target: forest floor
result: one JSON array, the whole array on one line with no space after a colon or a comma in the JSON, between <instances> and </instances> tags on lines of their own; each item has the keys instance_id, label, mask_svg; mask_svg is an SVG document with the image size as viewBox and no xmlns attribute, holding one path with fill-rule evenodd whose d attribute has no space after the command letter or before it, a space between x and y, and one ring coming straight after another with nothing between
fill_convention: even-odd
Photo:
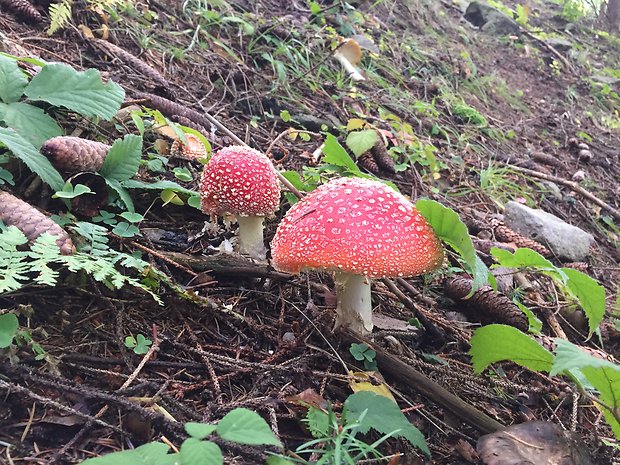
<instances>
[{"instance_id":1,"label":"forest floor","mask_svg":"<svg viewBox=\"0 0 620 465\"><path fill-rule=\"evenodd\" d=\"M242 141L268 154L279 170L310 174L309 179L328 179L342 170L322 165L316 152L324 137L277 137L294 126L315 133L328 130L345 142L347 125L364 124L380 130L400 152L395 171L360 157L361 170L393 182L406 196L431 198L457 211L468 225L487 224L511 199L547 211L595 236L587 263L578 265L606 288L608 305L600 337L588 338L587 329L556 315L570 341L615 355L620 339L613 317L620 271L620 231L614 213L620 211L620 112L619 86L620 38L594 33L586 23L573 23L569 33L552 2L539 2L529 15L527 29L541 37L569 40L572 48L548 47L529 32L501 38L486 34L465 21L456 2L391 1L318 3L295 1L168 2L161 0L118 4L115 15L76 1L71 24L52 35L46 34L47 20L34 26L3 8L0 23L4 52L66 63L78 69L95 68L125 88L127 105L149 105L148 94L159 95L210 116ZM337 412L351 392L349 371L364 371L349 352L350 340L332 332L335 300L332 279L326 271L284 277L265 266L232 260L221 265L203 260L216 254L222 239L234 237L234 227L205 228L205 216L189 205L165 205L152 191L134 191L135 208L146 217L139 225L142 236L110 239L119 250L141 253L186 293L162 284L159 293L164 305L131 290L112 291L94 282L67 279L61 288L32 287L1 296L2 308L31 310L27 323L46 356L36 359L27 345L12 349L13 364L1 360L0 376L14 384L0 399L0 463L31 464L72 463L164 437L177 446L186 436L181 426L186 421L215 422L236 406L259 411L289 450L312 438L303 427L303 399L329 401ZM534 419L549 420L577 433L587 444L597 464L612 463L620 454L600 440L614 437L596 409L567 383L505 362L491 375L474 376L468 352L470 336L479 323L463 306L447 297L442 282L454 271L446 270L432 277L373 283L374 313L387 318L375 328L374 342L463 400L506 426ZM433 455L427 460L404 440L388 440L384 454L403 454L398 463L481 464L473 449L485 429L460 417L378 365L410 421L422 431ZM338 37L363 34L368 42L360 67L367 79L354 83L331 56ZM126 132L138 133L130 121L101 125L67 116L59 121L67 133L109 143ZM142 180L173 179L172 168L187 167L194 177L183 185L197 191L200 166L171 157L159 172L146 162L139 174ZM225 464L264 463L265 450L225 443ZM49 202L49 192L29 188L25 174L11 191L55 214L64 204ZM577 179L581 187L611 205L611 212L585 198L568 184L524 175L521 167L566 181ZM158 349L146 363L124 343L127 335L145 334ZM236 142L234 137L214 125L203 129L214 150ZM166 137L154 131L145 132L145 161L152 162ZM267 221L267 243L290 203L284 197L280 211ZM536 293L555 308L562 307L542 290L521 297L536 312ZM141 68L102 42L112 42L151 68ZM578 159L572 138L588 145L592 160ZM196 259L179 266L169 258L172 251ZM419 329L404 324L413 317L426 322ZM97 424L90 421L105 404L109 407ZM471 107L466 114L457 110L462 102ZM543 333L556 336L545 323Z\"/></svg>"}]
</instances>

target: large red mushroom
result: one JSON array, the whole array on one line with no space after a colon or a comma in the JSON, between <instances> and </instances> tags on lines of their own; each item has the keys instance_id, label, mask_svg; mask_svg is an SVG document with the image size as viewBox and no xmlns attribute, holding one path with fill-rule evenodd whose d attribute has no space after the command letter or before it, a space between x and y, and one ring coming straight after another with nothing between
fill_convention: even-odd
<instances>
[{"instance_id":1,"label":"large red mushroom","mask_svg":"<svg viewBox=\"0 0 620 465\"><path fill-rule=\"evenodd\" d=\"M276 211L279 204L280 190L276 170L268 157L256 150L243 146L228 146L215 153L204 167L201 182L201 207L204 212L211 215L234 215L238 223L239 252L263 261L266 256L266 249L263 240L263 223L264 217Z\"/></svg>"},{"instance_id":2,"label":"large red mushroom","mask_svg":"<svg viewBox=\"0 0 620 465\"><path fill-rule=\"evenodd\" d=\"M272 263L277 270L298 273L304 269L319 268L334 270L337 295L337 312L336 327L346 327L361 335L370 334L373 327L370 283L368 278L397 277L408 277L422 274L438 268L443 263L443 250L440 242L429 224L408 199L383 183L362 178L339 178L321 186L294 205L287 213L280 224L271 245Z\"/></svg>"}]
</instances>

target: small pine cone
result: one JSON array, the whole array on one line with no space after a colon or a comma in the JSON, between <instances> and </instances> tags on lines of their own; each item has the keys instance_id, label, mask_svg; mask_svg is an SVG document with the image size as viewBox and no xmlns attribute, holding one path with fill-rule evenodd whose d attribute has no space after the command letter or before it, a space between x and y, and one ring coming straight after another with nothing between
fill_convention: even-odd
<instances>
[{"instance_id":1,"label":"small pine cone","mask_svg":"<svg viewBox=\"0 0 620 465\"><path fill-rule=\"evenodd\" d=\"M559 158L540 151L536 151L531 154L532 160L543 164L552 166L559 167L563 166L563 162Z\"/></svg>"},{"instance_id":2,"label":"small pine cone","mask_svg":"<svg viewBox=\"0 0 620 465\"><path fill-rule=\"evenodd\" d=\"M380 169L373 155L369 152L364 152L357 160L358 165L374 175L379 175Z\"/></svg>"},{"instance_id":3,"label":"small pine cone","mask_svg":"<svg viewBox=\"0 0 620 465\"><path fill-rule=\"evenodd\" d=\"M583 262L571 262L569 263L565 263L563 266L567 268L571 268L579 271L583 273L587 273L589 266L587 263Z\"/></svg>"},{"instance_id":4,"label":"small pine cone","mask_svg":"<svg viewBox=\"0 0 620 465\"><path fill-rule=\"evenodd\" d=\"M396 173L395 168L395 162L389 154L383 141L380 136L375 144L371 149L371 152L378 166L385 171L392 174Z\"/></svg>"},{"instance_id":5,"label":"small pine cone","mask_svg":"<svg viewBox=\"0 0 620 465\"><path fill-rule=\"evenodd\" d=\"M0 0L0 5L6 7L9 11L13 13L17 16L29 22L36 23L40 23L43 19L42 15L33 6L28 0Z\"/></svg>"},{"instance_id":6,"label":"small pine cone","mask_svg":"<svg viewBox=\"0 0 620 465\"><path fill-rule=\"evenodd\" d=\"M52 163L57 169L70 173L74 173L84 171L98 171L102 166L110 147L106 144L77 137L65 136L58 136L46 141L41 148L41 153L48 157Z\"/></svg>"},{"instance_id":7,"label":"small pine cone","mask_svg":"<svg viewBox=\"0 0 620 465\"><path fill-rule=\"evenodd\" d=\"M60 252L64 255L69 255L75 252L73 244L67 232L56 223L48 217L29 204L5 191L0 191L0 219L8 226L15 226L22 231L29 241L31 242L44 233L47 233L58 238L56 242L60 249Z\"/></svg>"},{"instance_id":8,"label":"small pine cone","mask_svg":"<svg viewBox=\"0 0 620 465\"><path fill-rule=\"evenodd\" d=\"M522 331L526 332L529 327L528 320L526 316L508 297L495 291L489 286L484 286L476 291L470 298L464 299L472 290L473 281L470 278L458 277L446 281L445 288L449 297L465 304L465 308L471 316L477 318L480 322L485 324L494 323L500 323L510 325Z\"/></svg>"},{"instance_id":9,"label":"small pine cone","mask_svg":"<svg viewBox=\"0 0 620 465\"><path fill-rule=\"evenodd\" d=\"M519 247L526 248L530 248L544 257L548 257L552 255L548 248L532 239L526 237L514 231L506 226L499 220L494 219L490 222L497 240L505 242L513 242Z\"/></svg>"}]
</instances>

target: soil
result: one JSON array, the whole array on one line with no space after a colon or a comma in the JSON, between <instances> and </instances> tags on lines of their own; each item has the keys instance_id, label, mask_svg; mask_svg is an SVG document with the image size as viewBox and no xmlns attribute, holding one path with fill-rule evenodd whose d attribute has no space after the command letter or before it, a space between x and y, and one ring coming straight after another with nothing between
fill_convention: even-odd
<instances>
[{"instance_id":1,"label":"soil","mask_svg":"<svg viewBox=\"0 0 620 465\"><path fill-rule=\"evenodd\" d=\"M534 1L528 30L555 34L579 44L570 52L560 52L572 68L566 69L552 50L525 34L497 39L470 26L451 2L384 2L318 3L320 14L312 15L305 2L235 0L218 8L207 2L150 1L116 5L117 17L93 6L95 2L74 2L71 24L51 36L45 33L48 21L45 5L34 5L46 17L42 23L31 24L8 2L0 2L0 30L5 53L67 63L78 69L95 68L127 90L126 105L146 103L144 92L161 96L211 117L249 145L268 153L278 169L302 171L316 165L312 156L324 138L277 137L296 123L311 132L332 131L344 146L343 124L360 117L403 143L405 136L394 129L389 118L410 124L418 142L435 145L438 168L434 176L425 164L415 163L397 174L380 166L374 175L393 182L404 194L432 198L457 211L472 229L500 214L507 200L527 201L592 234L596 239L586 264L575 264L607 288L608 308L599 339L558 313L561 326L571 342L615 355L619 339L613 315L619 275L618 218L562 183L556 197L539 180L509 169L522 167L569 181L581 169L585 171L581 186L620 212L618 181L620 175L617 84L602 91L588 78L619 66L620 39L591 33L591 24L577 21L567 33L553 6ZM182 424L189 421L215 422L237 406L259 411L290 451L311 438L301 421L305 414L302 400L311 391L338 411L351 392L349 371L364 371L349 352L350 336L333 332L335 299L333 279L327 272L310 272L295 276L278 274L267 266L233 258L210 262L223 239L234 237L234 228L219 220L218 227L205 228L205 216L191 206L164 206L155 192L135 193L137 212L148 212L140 226L143 236L125 239L110 235L113 248L140 253L169 278L160 284L161 307L145 294L128 289L114 291L84 276L67 276L61 287L30 287L0 297L2 308L31 314L20 319L47 354L36 360L27 344L11 348L0 360L0 464L69 464L163 438L177 447L186 437ZM389 322L373 332L374 343L504 426L535 419L556 422L585 440L596 464L613 463L620 455L600 439L614 437L599 411L566 380L537 374L509 363L499 364L492 377L472 374L468 341L480 321L464 314L464 305L448 298L442 284L450 271L432 277L373 283L373 310ZM401 455L388 463L479 464L475 443L486 430L474 420L462 418L381 363L378 367L409 420L423 432L432 454L428 460L404 440L389 440L381 452ZM362 32L377 45L379 53L363 52L367 80L353 84L340 70L329 49L338 37ZM116 126L57 114L65 133L109 143L135 128L129 121ZM33 184L32 176L24 169L11 192L52 214L65 207ZM265 449L221 443L227 464L265 463ZM453 113L446 91L474 108L490 122L484 131ZM146 334L158 349L147 361L123 345L126 335ZM235 138L213 125L203 128L214 150L235 142ZM88 30L141 60L143 68L88 37ZM170 139L148 130L145 136L145 156ZM290 203L286 197L279 212L266 223L267 244ZM526 302L556 302L543 281ZM500 168L504 182L481 189L481 175ZM594 157L587 163L577 158L572 138L587 143ZM199 172L200 164L171 158L168 164ZM141 168L140 179L148 181L160 176ZM413 317L423 323L416 329L402 324ZM285 122L281 111L288 110L293 122ZM185 187L198 189L198 176ZM556 336L545 323L543 334ZM478 238L487 239L484 226Z\"/></svg>"}]
</instances>

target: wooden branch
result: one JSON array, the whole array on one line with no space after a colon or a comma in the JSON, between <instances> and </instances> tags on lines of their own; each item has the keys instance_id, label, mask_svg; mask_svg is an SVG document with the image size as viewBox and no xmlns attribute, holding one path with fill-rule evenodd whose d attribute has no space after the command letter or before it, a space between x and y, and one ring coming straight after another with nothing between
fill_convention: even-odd
<instances>
[{"instance_id":1,"label":"wooden branch","mask_svg":"<svg viewBox=\"0 0 620 465\"><path fill-rule=\"evenodd\" d=\"M376 361L384 374L388 374L417 391L425 397L450 411L464 421L486 434L501 430L505 428L502 424L448 391L440 385L413 368L395 356L388 353L381 347L350 332L342 332L343 337L351 342L364 343L376 351Z\"/></svg>"},{"instance_id":2,"label":"wooden branch","mask_svg":"<svg viewBox=\"0 0 620 465\"><path fill-rule=\"evenodd\" d=\"M213 255L193 255L174 252L167 252L159 251L158 253L167 259L187 267L196 272L210 272L216 275L242 277L269 278L279 280L288 280L292 279L294 275L276 271L266 263L256 262L239 255L222 253Z\"/></svg>"},{"instance_id":3,"label":"wooden branch","mask_svg":"<svg viewBox=\"0 0 620 465\"><path fill-rule=\"evenodd\" d=\"M569 180L544 173L513 165L505 164L513 170L537 178L561 184L568 187L575 192L581 195L609 212L616 220L620 220L620 211L619 211L590 192L586 190L577 183Z\"/></svg>"}]
</instances>

